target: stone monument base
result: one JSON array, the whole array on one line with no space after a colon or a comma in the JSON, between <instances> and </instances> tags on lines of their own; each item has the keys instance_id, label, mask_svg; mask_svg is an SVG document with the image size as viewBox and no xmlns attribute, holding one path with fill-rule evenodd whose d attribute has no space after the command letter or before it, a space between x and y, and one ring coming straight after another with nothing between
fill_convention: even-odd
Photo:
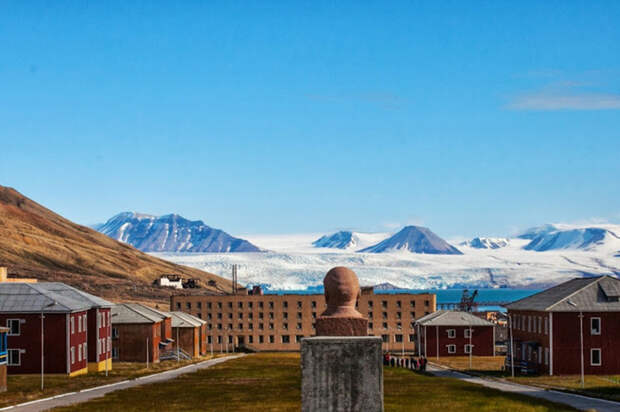
<instances>
[{"instance_id":1,"label":"stone monument base","mask_svg":"<svg viewBox=\"0 0 620 412\"><path fill-rule=\"evenodd\" d=\"M382 341L380 337L364 336L348 336L332 337L319 336L302 339L301 346L302 380L302 412L331 411L356 411L383 412L383 376Z\"/></svg>"},{"instance_id":2,"label":"stone monument base","mask_svg":"<svg viewBox=\"0 0 620 412\"><path fill-rule=\"evenodd\" d=\"M364 318L340 317L321 316L315 321L316 335L319 336L368 336L368 319Z\"/></svg>"}]
</instances>

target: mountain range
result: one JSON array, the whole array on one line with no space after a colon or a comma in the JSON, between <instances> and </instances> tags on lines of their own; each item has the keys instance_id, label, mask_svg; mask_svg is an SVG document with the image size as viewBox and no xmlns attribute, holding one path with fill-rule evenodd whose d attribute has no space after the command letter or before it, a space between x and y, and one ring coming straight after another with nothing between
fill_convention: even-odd
<instances>
[{"instance_id":1,"label":"mountain range","mask_svg":"<svg viewBox=\"0 0 620 412\"><path fill-rule=\"evenodd\" d=\"M466 246L477 249L497 249L508 246L510 240L506 238L498 238L480 237L476 237L469 241L466 241L459 244L461 246Z\"/></svg>"},{"instance_id":2,"label":"mountain range","mask_svg":"<svg viewBox=\"0 0 620 412\"><path fill-rule=\"evenodd\" d=\"M382 253L400 251L407 251L415 253L432 254L463 254L458 249L449 244L426 227L414 226L406 226L395 234L375 245L359 250L359 252L366 253Z\"/></svg>"},{"instance_id":3,"label":"mountain range","mask_svg":"<svg viewBox=\"0 0 620 412\"><path fill-rule=\"evenodd\" d=\"M200 220L192 221L176 214L169 214L161 216L156 216L132 212L122 212L109 219L106 223L95 226L98 231L118 241L129 244L144 252L185 252L216 253L239 252L259 252L262 250L246 240L234 237L221 230L210 227Z\"/></svg>"},{"instance_id":4,"label":"mountain range","mask_svg":"<svg viewBox=\"0 0 620 412\"><path fill-rule=\"evenodd\" d=\"M7 266L10 276L36 278L42 280L64 282L94 294L113 300L124 299L168 302L169 292L152 286L152 281L163 274L175 273L188 278L196 278L205 290L230 290L231 282L212 273L181 265L146 254L128 245L112 239L90 228L73 223L21 194L12 188L0 186L0 266ZM208 285L213 280L216 286Z\"/></svg>"}]
</instances>

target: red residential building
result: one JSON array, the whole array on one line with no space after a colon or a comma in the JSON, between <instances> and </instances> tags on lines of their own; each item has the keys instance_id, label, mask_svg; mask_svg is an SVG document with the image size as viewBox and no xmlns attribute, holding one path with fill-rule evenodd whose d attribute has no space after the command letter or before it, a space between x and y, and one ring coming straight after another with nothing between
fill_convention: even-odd
<instances>
[{"instance_id":1,"label":"red residential building","mask_svg":"<svg viewBox=\"0 0 620 412\"><path fill-rule=\"evenodd\" d=\"M575 374L581 373L583 355L583 369L585 374L620 374L620 280L610 276L595 277L574 279L507 305L515 369L519 371L552 375ZM512 367L510 346L507 361L507 367Z\"/></svg>"},{"instance_id":2,"label":"red residential building","mask_svg":"<svg viewBox=\"0 0 620 412\"><path fill-rule=\"evenodd\" d=\"M495 325L492 323L466 312L439 310L416 320L417 344L419 355L429 358L433 357L437 358L448 356L468 356L471 350L473 356L495 356Z\"/></svg>"},{"instance_id":3,"label":"red residential building","mask_svg":"<svg viewBox=\"0 0 620 412\"><path fill-rule=\"evenodd\" d=\"M39 283L0 283L0 323L9 328L7 339L7 368L9 374L40 373L43 367L44 373L59 373L73 376L87 373L89 360L89 342L88 313L94 308L112 304L61 283L41 282Z\"/></svg>"},{"instance_id":4,"label":"red residential building","mask_svg":"<svg viewBox=\"0 0 620 412\"><path fill-rule=\"evenodd\" d=\"M114 361L139 362L147 362L154 363L159 362L161 352L171 350L172 336L172 322L170 314L136 303L115 304L112 309L112 353Z\"/></svg>"}]
</instances>

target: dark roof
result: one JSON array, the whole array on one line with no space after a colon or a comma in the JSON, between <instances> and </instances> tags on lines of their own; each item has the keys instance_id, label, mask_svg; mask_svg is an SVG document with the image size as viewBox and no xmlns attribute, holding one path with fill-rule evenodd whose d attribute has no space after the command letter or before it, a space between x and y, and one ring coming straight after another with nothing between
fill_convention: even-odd
<instances>
[{"instance_id":1,"label":"dark roof","mask_svg":"<svg viewBox=\"0 0 620 412\"><path fill-rule=\"evenodd\" d=\"M171 316L168 313L154 309L138 303L125 303L112 306L112 324L152 323L158 323Z\"/></svg>"},{"instance_id":2,"label":"dark roof","mask_svg":"<svg viewBox=\"0 0 620 412\"><path fill-rule=\"evenodd\" d=\"M46 313L67 313L87 310L95 306L87 297L81 295L79 291L61 283L49 283L45 282L37 283L25 283L11 282L9 283L0 283L0 312L7 313L37 313L42 311Z\"/></svg>"},{"instance_id":3,"label":"dark roof","mask_svg":"<svg viewBox=\"0 0 620 412\"><path fill-rule=\"evenodd\" d=\"M494 326L494 324L488 321L467 312L443 310L439 310L423 317L417 320L416 323L422 326Z\"/></svg>"},{"instance_id":4,"label":"dark roof","mask_svg":"<svg viewBox=\"0 0 620 412\"><path fill-rule=\"evenodd\" d=\"M525 310L559 312L611 312L620 311L620 279L606 275L597 277L581 278L576 278L538 293L506 305L506 309L517 310Z\"/></svg>"}]
</instances>

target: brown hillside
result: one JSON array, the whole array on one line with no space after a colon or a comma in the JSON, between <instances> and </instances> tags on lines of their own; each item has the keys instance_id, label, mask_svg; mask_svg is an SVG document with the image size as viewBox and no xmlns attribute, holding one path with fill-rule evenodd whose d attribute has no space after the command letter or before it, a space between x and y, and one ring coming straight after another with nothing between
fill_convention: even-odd
<instances>
[{"instance_id":1,"label":"brown hillside","mask_svg":"<svg viewBox=\"0 0 620 412\"><path fill-rule=\"evenodd\" d=\"M0 186L0 266L7 266L12 277L32 277L47 281L60 281L112 300L127 299L145 301L153 300L167 303L170 293L169 289L153 287L151 281L166 273L174 273L200 280L203 290L230 290L232 282L214 274L175 264L146 254L130 246L112 239L94 230L74 223L45 208L11 188ZM207 286L207 280L216 280L217 288Z\"/></svg>"}]
</instances>

